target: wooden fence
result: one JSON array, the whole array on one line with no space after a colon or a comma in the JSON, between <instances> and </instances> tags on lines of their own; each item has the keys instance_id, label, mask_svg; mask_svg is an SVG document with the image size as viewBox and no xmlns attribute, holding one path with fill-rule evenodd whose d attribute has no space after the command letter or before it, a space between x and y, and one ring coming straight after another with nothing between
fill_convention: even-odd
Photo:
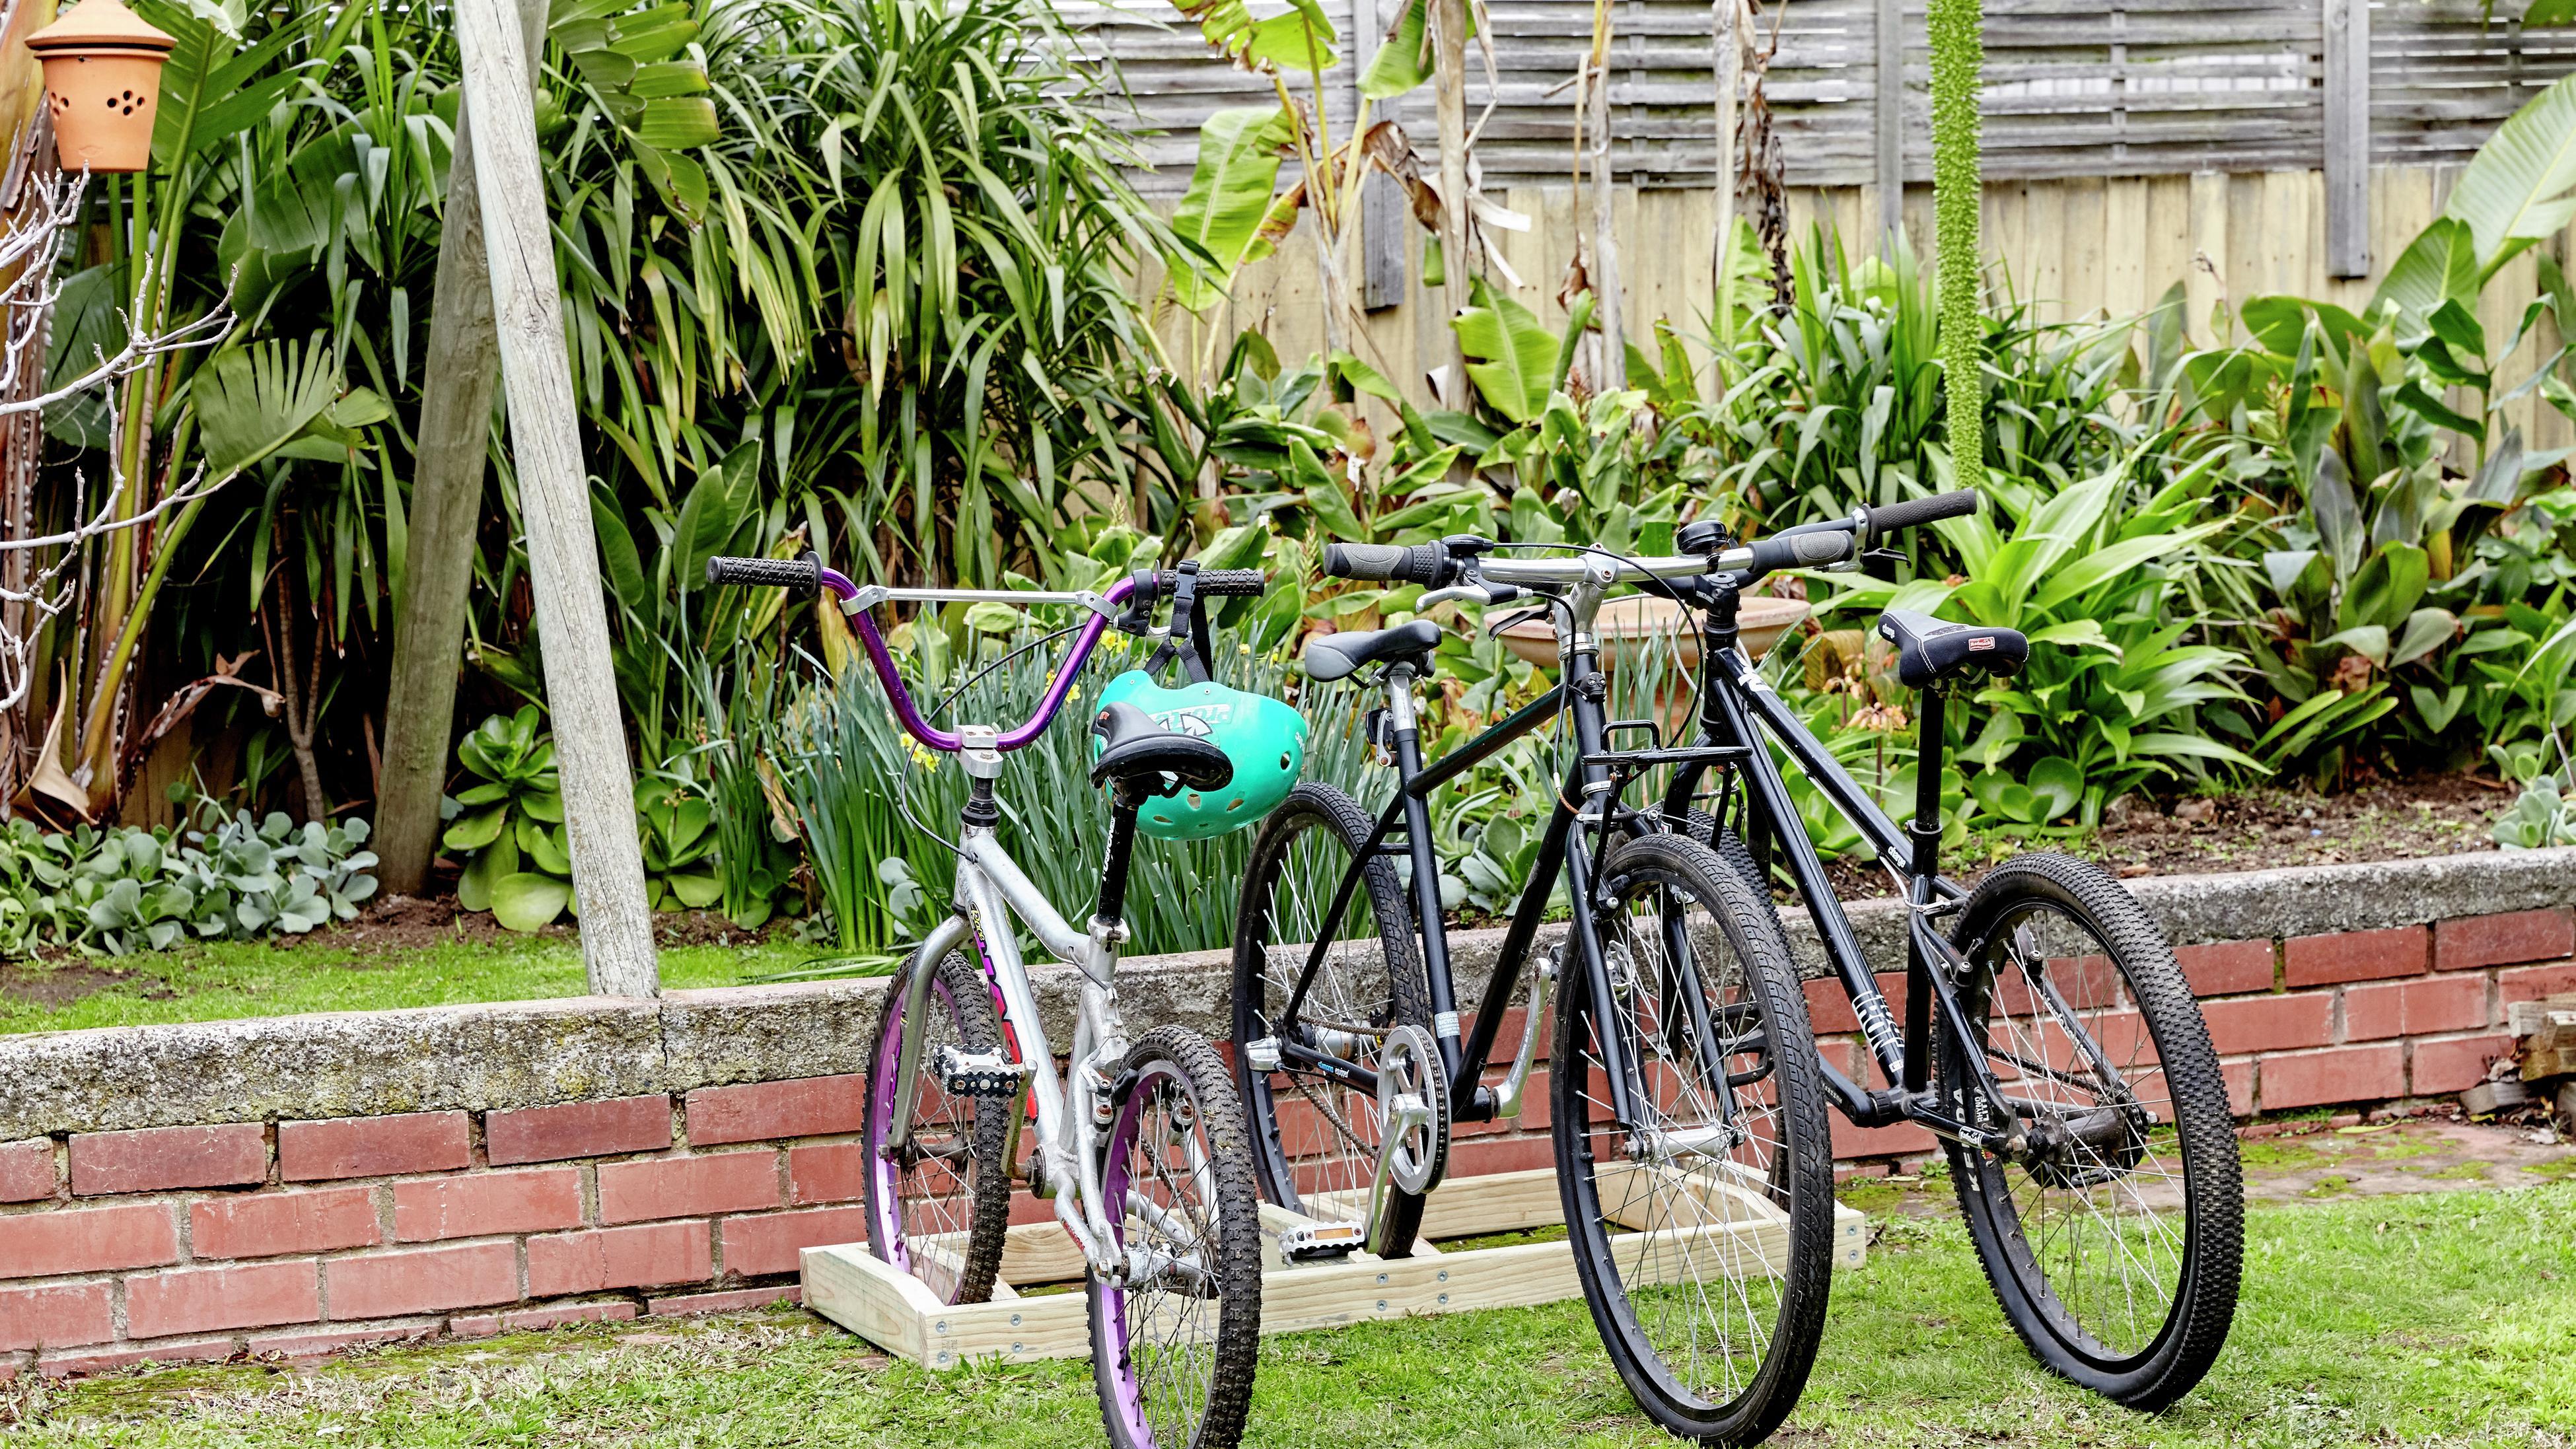
<instances>
[{"instance_id":1,"label":"wooden fence","mask_svg":"<svg viewBox=\"0 0 2576 1449\"><path fill-rule=\"evenodd\" d=\"M1997 181L1987 186L1982 226L1989 265L2045 317L2059 320L2135 314L2152 306L2176 281L2185 284L2190 334L2199 343L2214 341L2213 310L2261 294L2292 294L2360 308L2377 281L2332 276L2325 249L2326 184L2321 171L2299 171ZM1688 338L1704 337L1712 290L1713 190L1637 188L1619 193L1618 232L1631 338L1664 317ZM1246 269L1230 300L1202 320L1167 310L1161 328L1176 360L1197 340L1262 329L1284 359L1302 359L1322 346L1311 230L1300 228L1275 257ZM1528 233L1494 232L1495 245L1530 284L1514 295L1553 328L1563 321L1555 295L1576 233L1574 195L1569 187L1522 186L1509 190L1506 203L1534 219ZM1446 357L1446 315L1438 290L1419 286L1419 248L1408 246L1402 304L1371 312L1364 355L1420 398L1429 396L1422 375ZM2375 167L2370 176L2370 248L2390 260L2441 210L2458 167L2410 164ZM1876 205L1869 187L1801 187L1790 194L1794 236L1814 222L1836 230L1854 252L1874 246ZM2508 338L2537 286L2536 254L2526 254L2503 270L2488 289L2481 317L2491 339ZM2538 447L2576 446L2576 428L2531 397L2508 409ZM1903 214L1930 267L1930 188L1908 187ZM2501 370L2506 383L2519 382L2535 364L2534 341ZM2553 248L2563 257L2574 250L2563 237Z\"/></svg>"}]
</instances>

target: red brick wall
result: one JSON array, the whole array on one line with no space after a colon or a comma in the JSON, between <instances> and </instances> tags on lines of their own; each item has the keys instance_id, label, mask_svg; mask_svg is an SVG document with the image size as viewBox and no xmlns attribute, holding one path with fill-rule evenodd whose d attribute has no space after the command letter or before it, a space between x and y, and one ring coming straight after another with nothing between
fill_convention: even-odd
<instances>
[{"instance_id":1,"label":"red brick wall","mask_svg":"<svg viewBox=\"0 0 2576 1449\"><path fill-rule=\"evenodd\" d=\"M95 1133L0 1144L0 1378L32 1366L50 1374L250 1355L306 1356L369 1342L744 1306L792 1297L799 1248L862 1240L859 1077L830 1076L489 1113L463 1111ZM2505 1002L2576 989L2576 916L2551 909L2440 922L2436 926L2188 947L2178 955L2205 1007L2239 1113L2458 1093L2512 1046L2500 1027ZM1540 1067L1518 1122L1461 1126L1450 1169L1458 1177L1549 1166L1548 1079ZM1822 1049L1849 1070L1869 1066L1840 989L1818 981L1808 991ZM1835 1119L1837 1156L1867 1161L1925 1153L1933 1140L1913 1126L1857 1131ZM1013 1217L1039 1221L1050 1210L1022 1194ZM1499 1036L1505 1055L1519 1038L1516 1012ZM1902 978L1881 978L1893 1001Z\"/></svg>"},{"instance_id":2,"label":"red brick wall","mask_svg":"<svg viewBox=\"0 0 2576 1449\"><path fill-rule=\"evenodd\" d=\"M138 1363L317 1354L364 1343L744 1306L794 1297L798 1249L865 1238L853 1136L860 1123L860 1079L844 1075L493 1113L453 1112L94 1133L0 1144L0 1379L25 1369L72 1374Z\"/></svg>"}]
</instances>

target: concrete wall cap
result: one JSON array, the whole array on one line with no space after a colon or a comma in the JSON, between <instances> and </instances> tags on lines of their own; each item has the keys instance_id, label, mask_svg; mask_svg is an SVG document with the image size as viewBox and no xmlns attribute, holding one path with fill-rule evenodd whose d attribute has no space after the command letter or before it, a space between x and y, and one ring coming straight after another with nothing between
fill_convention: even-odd
<instances>
[{"instance_id":1,"label":"concrete wall cap","mask_svg":"<svg viewBox=\"0 0 2576 1449\"><path fill-rule=\"evenodd\" d=\"M0 1140L162 1126L533 1106L865 1071L884 981L842 980L669 992L656 1001L587 997L0 1036ZM2576 847L2134 880L2128 884L2177 946L2384 928L2454 918L2576 906ZM1231 951L1131 958L1119 970L1126 1015L1136 1026L1179 1020L1219 1038L1227 1033ZM1859 902L1849 910L1864 949L1877 970L1902 969L1903 909L1894 901ZM1049 962L1030 968L1050 1046L1068 1045L1078 977ZM1461 931L1451 938L1463 1012L1475 1009L1503 930ZM1794 955L1809 976L1825 970L1811 923L1795 909L1785 915ZM1540 933L1543 946L1562 934L1553 926Z\"/></svg>"}]
</instances>

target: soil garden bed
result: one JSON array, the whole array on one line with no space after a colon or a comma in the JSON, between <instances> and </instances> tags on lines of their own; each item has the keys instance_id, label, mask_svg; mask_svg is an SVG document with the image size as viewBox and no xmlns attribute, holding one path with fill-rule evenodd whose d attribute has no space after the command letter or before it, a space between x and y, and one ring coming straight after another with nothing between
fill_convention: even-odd
<instances>
[{"instance_id":1,"label":"soil garden bed","mask_svg":"<svg viewBox=\"0 0 2576 1449\"><path fill-rule=\"evenodd\" d=\"M2491 821L2516 798L2513 789L2484 776L2456 772L2377 780L2329 795L2298 787L2267 787L2161 802L2134 795L2115 802L2101 825L2020 836L1977 831L1964 852L1953 852L1953 875L1971 884L1989 865L2025 849L2058 849L2098 862L2125 878L2408 859L2495 850ZM1854 855L1832 863L1836 888L1849 896L1884 896L1894 891L1886 875L1865 859Z\"/></svg>"}]
</instances>

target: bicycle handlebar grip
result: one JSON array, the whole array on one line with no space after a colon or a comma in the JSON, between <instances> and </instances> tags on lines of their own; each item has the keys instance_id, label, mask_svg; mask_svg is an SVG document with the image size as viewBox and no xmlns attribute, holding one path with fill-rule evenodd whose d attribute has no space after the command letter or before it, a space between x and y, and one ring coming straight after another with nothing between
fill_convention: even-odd
<instances>
[{"instance_id":1,"label":"bicycle handlebar grip","mask_svg":"<svg viewBox=\"0 0 2576 1449\"><path fill-rule=\"evenodd\" d=\"M798 559L711 557L706 562L706 579L711 586L733 584L760 587L778 587L805 594L815 593L820 585L820 562L810 554Z\"/></svg>"},{"instance_id":2,"label":"bicycle handlebar grip","mask_svg":"<svg viewBox=\"0 0 2576 1449\"><path fill-rule=\"evenodd\" d=\"M1906 500L1889 506L1869 509L1867 515L1868 530L1873 538L1947 518L1967 516L1979 512L1982 497L1974 490L1957 490L1926 498Z\"/></svg>"},{"instance_id":3,"label":"bicycle handlebar grip","mask_svg":"<svg viewBox=\"0 0 2576 1449\"><path fill-rule=\"evenodd\" d=\"M1265 574L1258 569L1203 570L1196 574L1196 592L1204 596L1236 596L1257 597L1266 591L1268 582ZM1168 573L1163 576L1160 588L1167 594L1173 589L1177 575Z\"/></svg>"},{"instance_id":4,"label":"bicycle handlebar grip","mask_svg":"<svg viewBox=\"0 0 2576 1449\"><path fill-rule=\"evenodd\" d=\"M1389 545L1326 544L1321 561L1321 572L1327 576L1347 579L1422 584L1427 587L1441 587L1452 580L1456 569L1446 546L1434 543L1407 548Z\"/></svg>"},{"instance_id":5,"label":"bicycle handlebar grip","mask_svg":"<svg viewBox=\"0 0 2576 1449\"><path fill-rule=\"evenodd\" d=\"M1816 566L1839 562L1853 552L1856 540L1848 530L1833 529L1811 532L1792 532L1757 541L1751 545L1753 573L1766 573L1780 569Z\"/></svg>"}]
</instances>

